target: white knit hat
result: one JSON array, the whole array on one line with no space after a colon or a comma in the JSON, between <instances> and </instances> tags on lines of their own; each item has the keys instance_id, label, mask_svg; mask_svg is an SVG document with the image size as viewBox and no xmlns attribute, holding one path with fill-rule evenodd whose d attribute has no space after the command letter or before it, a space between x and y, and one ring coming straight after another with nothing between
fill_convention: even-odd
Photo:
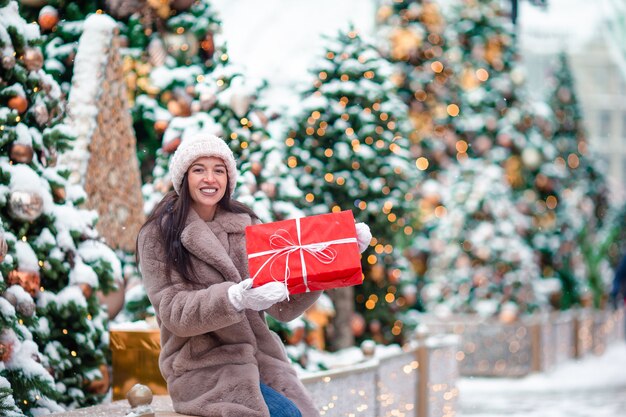
<instances>
[{"instance_id":1,"label":"white knit hat","mask_svg":"<svg viewBox=\"0 0 626 417\"><path fill-rule=\"evenodd\" d=\"M178 147L170 160L169 167L170 176L176 193L180 195L180 189L184 175L193 162L201 157L217 157L223 160L226 165L231 194L233 193L237 182L237 167L233 153L226 143L219 137L206 133L199 133L185 138Z\"/></svg>"}]
</instances>

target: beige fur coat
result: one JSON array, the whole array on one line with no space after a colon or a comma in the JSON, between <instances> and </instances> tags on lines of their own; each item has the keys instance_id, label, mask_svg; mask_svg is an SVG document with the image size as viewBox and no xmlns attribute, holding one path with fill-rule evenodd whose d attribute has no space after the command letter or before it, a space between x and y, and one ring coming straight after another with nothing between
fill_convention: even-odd
<instances>
[{"instance_id":1,"label":"beige fur coat","mask_svg":"<svg viewBox=\"0 0 626 417\"><path fill-rule=\"evenodd\" d=\"M227 291L230 286L248 277L248 266L245 245L245 227L251 224L251 218L246 214L237 214L218 209L212 222L204 222L192 208L181 237L182 244L189 251L197 277L195 281L185 279L172 270L171 282L166 278L163 246L157 227L153 224L143 229L138 238L141 271L148 296L155 309L161 332L160 369L166 381L176 412L207 417L270 417L260 390L261 381L293 401L305 417L320 416L289 361L278 335L270 331L266 323L264 313L251 310L237 311L228 300ZM290 299L274 305L265 312L282 321L292 321L315 302L321 292L292 295Z\"/></svg>"}]
</instances>

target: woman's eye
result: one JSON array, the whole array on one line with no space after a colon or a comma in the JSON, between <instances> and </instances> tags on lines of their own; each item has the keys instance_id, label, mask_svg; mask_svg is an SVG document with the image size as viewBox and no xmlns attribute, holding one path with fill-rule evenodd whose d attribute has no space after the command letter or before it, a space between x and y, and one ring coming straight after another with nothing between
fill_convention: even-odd
<instances>
[{"instance_id":1,"label":"woman's eye","mask_svg":"<svg viewBox=\"0 0 626 417\"><path fill-rule=\"evenodd\" d=\"M222 169L218 169L217 168L216 173L220 174L224 174L225 172L226 171Z\"/></svg>"}]
</instances>

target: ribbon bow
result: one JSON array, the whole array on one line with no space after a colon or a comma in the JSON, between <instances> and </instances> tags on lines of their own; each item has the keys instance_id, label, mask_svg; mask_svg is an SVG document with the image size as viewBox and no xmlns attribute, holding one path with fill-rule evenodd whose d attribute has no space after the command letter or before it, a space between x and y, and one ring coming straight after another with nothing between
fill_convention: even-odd
<instances>
[{"instance_id":1,"label":"ribbon bow","mask_svg":"<svg viewBox=\"0 0 626 417\"><path fill-rule=\"evenodd\" d=\"M270 275L274 281L282 281L274 276L272 272L272 267L276 260L281 256L285 256L285 268L283 281L286 286L290 275L289 258L292 253L299 251L302 268L303 282L307 292L309 292L307 271L304 259L304 252L308 253L323 264L330 264L336 259L337 251L330 245L350 243L357 243L357 238L345 238L322 242L306 244L303 245L301 241L301 234L300 219L296 218L297 241L293 239L289 232L284 229L279 229L270 236L269 242L271 250L249 254L249 259L261 256L271 255L261 266L252 278L254 280L269 263Z\"/></svg>"}]
</instances>

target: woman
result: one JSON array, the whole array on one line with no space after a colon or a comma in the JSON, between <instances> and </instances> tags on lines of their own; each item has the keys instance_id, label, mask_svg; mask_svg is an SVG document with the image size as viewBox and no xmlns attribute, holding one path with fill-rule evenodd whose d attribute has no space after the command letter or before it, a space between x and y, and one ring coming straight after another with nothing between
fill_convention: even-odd
<instances>
[{"instance_id":1,"label":"woman","mask_svg":"<svg viewBox=\"0 0 626 417\"><path fill-rule=\"evenodd\" d=\"M245 245L245 226L260 222L252 210L231 198L238 176L234 156L225 142L219 138L207 134L185 139L172 157L169 167L174 189L155 208L140 231L137 242L137 255L147 293L154 308L161 331L160 370L165 378L176 412L200 416L259 417L308 417L320 415L289 362L280 339L267 326L264 314L269 314L281 321L294 320L316 301L322 292L314 292L292 295L287 299L287 289L283 283L273 282L251 289ZM357 226L360 249L366 248L371 238L368 227L361 223Z\"/></svg>"}]
</instances>

